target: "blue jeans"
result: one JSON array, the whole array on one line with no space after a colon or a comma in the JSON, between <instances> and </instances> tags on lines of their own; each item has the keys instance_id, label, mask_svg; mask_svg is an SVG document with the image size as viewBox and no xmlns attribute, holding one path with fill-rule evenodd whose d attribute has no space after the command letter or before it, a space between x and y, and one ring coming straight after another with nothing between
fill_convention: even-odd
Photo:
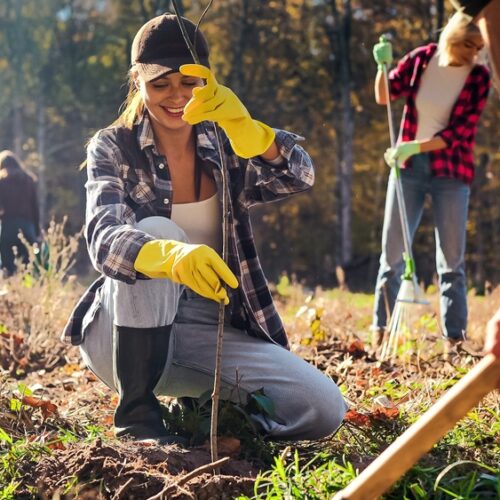
<instances>
[{"instance_id":1,"label":"blue jeans","mask_svg":"<svg viewBox=\"0 0 500 500\"><path fill-rule=\"evenodd\" d=\"M445 337L456 339L461 339L465 337L467 322L467 311L465 265L464 261L466 238L466 227L470 190L470 186L456 179L432 176L428 154L423 153L413 157L412 168L400 171L410 232L412 241L422 216L426 194L431 195L435 229L436 251L436 267L439 278L441 323ZM404 266L402 255L404 248L396 195L394 170L389 176L382 239L382 251L375 292L373 328L385 328L387 322L386 305L392 312L400 285Z\"/></svg>"},{"instance_id":2,"label":"blue jeans","mask_svg":"<svg viewBox=\"0 0 500 500\"><path fill-rule=\"evenodd\" d=\"M167 279L138 280L132 285L108 278L100 291L100 307L97 313L84 319L85 338L80 350L85 362L110 388L114 388L112 330L114 325L148 328L172 324L169 353L164 371L155 390L158 395L198 397L212 388L218 327L218 304L202 297L181 285ZM304 360L280 346L249 335L244 331L227 324L224 329L222 365L221 398L238 398L262 388L275 404L275 419L259 415L255 417L269 436L279 439L316 439L329 435L338 428L348 407L339 389L332 379ZM188 241L185 233L169 219L162 217L150 217L140 221L135 227L158 238ZM235 386L242 392L234 391Z\"/></svg>"},{"instance_id":3,"label":"blue jeans","mask_svg":"<svg viewBox=\"0 0 500 500\"><path fill-rule=\"evenodd\" d=\"M0 246L1 268L5 268L9 276L15 273L16 269L16 265L15 260L16 256L12 247L17 247L17 258L21 259L24 264L28 263L29 259L29 254L28 250L19 238L17 233L22 232L28 243L33 244L36 240L36 233L34 223L28 219L21 217L12 217L2 220L0 235Z\"/></svg>"}]
</instances>

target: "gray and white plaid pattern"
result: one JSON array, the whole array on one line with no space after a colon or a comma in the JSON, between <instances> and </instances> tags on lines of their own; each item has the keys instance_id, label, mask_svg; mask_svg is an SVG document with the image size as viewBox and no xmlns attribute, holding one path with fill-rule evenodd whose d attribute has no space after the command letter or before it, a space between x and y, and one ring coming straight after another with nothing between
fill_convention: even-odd
<instances>
[{"instance_id":1,"label":"gray and white plaid pattern","mask_svg":"<svg viewBox=\"0 0 500 500\"><path fill-rule=\"evenodd\" d=\"M149 118L147 113L128 135L123 135L124 128L112 127L99 131L89 143L87 162L88 180L86 184L87 199L85 236L92 264L103 275L90 286L76 306L61 337L75 345L81 344L83 337L82 322L89 309L95 310L99 307L97 293L103 282L105 276L132 284L138 279L148 279L135 271L134 262L141 247L154 238L133 227L136 222L152 215L170 217L173 196L166 158L157 152ZM274 166L257 157L246 160L240 158L232 151L229 141L221 130L230 189L228 264L239 280L240 288L231 297L233 323L247 330L249 334L286 346L288 342L283 326L276 309L257 255L250 221L249 208L256 204L280 200L310 188L314 182L314 169L311 158L296 142L303 139L295 134L276 129L276 142L285 161L282 165ZM212 167L220 199L222 195L222 177L213 124L203 121L195 127L197 142L197 156ZM145 160L132 164L127 151L136 151ZM124 137L129 137L129 143L125 144Z\"/></svg>"}]
</instances>

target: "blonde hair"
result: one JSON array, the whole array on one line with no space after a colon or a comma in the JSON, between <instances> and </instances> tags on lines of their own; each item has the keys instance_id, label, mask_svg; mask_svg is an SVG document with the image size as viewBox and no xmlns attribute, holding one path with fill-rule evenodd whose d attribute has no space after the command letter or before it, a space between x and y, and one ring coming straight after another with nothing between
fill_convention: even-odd
<instances>
[{"instance_id":1,"label":"blonde hair","mask_svg":"<svg viewBox=\"0 0 500 500\"><path fill-rule=\"evenodd\" d=\"M465 40L472 36L481 35L479 28L471 22L471 17L458 10L451 18L441 32L438 44L439 65L448 65L450 58L450 54L452 46Z\"/></svg>"},{"instance_id":2,"label":"blonde hair","mask_svg":"<svg viewBox=\"0 0 500 500\"><path fill-rule=\"evenodd\" d=\"M142 114L144 110L144 103L140 92L135 83L134 76L134 68L132 67L129 72L128 77L128 91L126 99L120 108L121 112L119 116L112 125L120 125L125 127L131 129L138 119Z\"/></svg>"}]
</instances>

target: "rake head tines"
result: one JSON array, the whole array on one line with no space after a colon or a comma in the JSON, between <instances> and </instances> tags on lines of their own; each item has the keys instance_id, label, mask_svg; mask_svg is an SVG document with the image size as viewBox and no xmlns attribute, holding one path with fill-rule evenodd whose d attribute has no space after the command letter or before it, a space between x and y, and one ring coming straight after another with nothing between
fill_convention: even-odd
<instances>
[{"instance_id":1,"label":"rake head tines","mask_svg":"<svg viewBox=\"0 0 500 500\"><path fill-rule=\"evenodd\" d=\"M398 350L400 345L411 338L412 334L412 320L414 306L429 304L422 290L418 284L414 276L410 279L403 279L397 296L396 301L381 348L380 358L382 361L390 359L392 362L398 355Z\"/></svg>"},{"instance_id":2,"label":"rake head tines","mask_svg":"<svg viewBox=\"0 0 500 500\"><path fill-rule=\"evenodd\" d=\"M423 291L417 282L416 278L414 277L411 279L403 279L397 296L396 301L409 303L413 304L428 305L429 301L426 299Z\"/></svg>"}]
</instances>

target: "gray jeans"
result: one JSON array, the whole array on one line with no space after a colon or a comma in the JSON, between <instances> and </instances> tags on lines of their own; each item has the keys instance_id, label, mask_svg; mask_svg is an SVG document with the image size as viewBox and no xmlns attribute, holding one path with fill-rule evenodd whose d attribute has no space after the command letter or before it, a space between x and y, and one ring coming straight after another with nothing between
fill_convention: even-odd
<instances>
[{"instance_id":1,"label":"gray jeans","mask_svg":"<svg viewBox=\"0 0 500 500\"><path fill-rule=\"evenodd\" d=\"M173 324L167 363L155 391L158 395L198 397L213 387L218 316L218 304L166 279L139 280L133 286L108 278L100 292L101 307L86 329L84 342L81 346L82 357L91 370L111 388L115 388L112 365L112 335L113 323L123 326L147 328ZM257 418L269 436L282 439L315 439L327 436L335 431L343 419L347 406L336 384L328 377L299 357L280 346L248 335L244 331L225 324L222 359L222 398L234 397L261 389L274 401L276 413L274 420L262 417ZM173 239L187 241L186 234L168 218L152 217L139 222L137 227L157 238Z\"/></svg>"}]
</instances>

